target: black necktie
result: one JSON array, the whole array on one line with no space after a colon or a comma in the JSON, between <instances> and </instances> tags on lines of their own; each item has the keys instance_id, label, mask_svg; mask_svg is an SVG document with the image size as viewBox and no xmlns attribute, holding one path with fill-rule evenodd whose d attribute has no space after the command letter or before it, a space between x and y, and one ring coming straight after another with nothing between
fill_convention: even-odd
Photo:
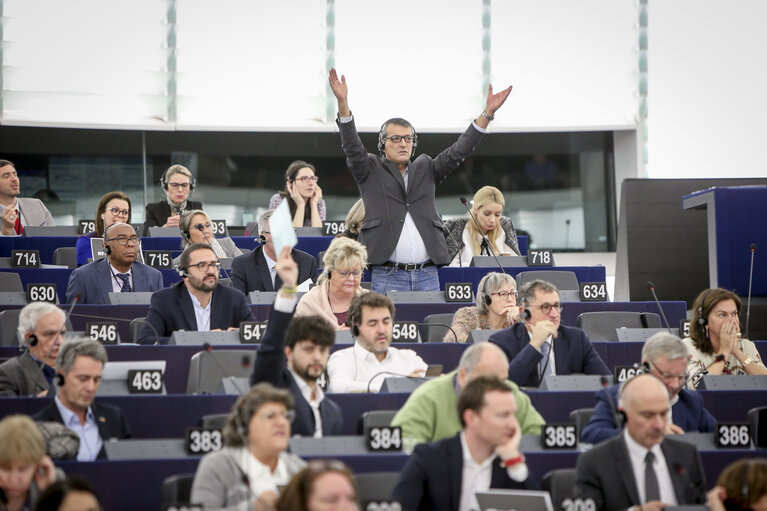
<instances>
[{"instance_id":1,"label":"black necktie","mask_svg":"<svg viewBox=\"0 0 767 511\"><path fill-rule=\"evenodd\" d=\"M645 458L645 502L656 501L660 500L660 493L658 481L653 465L653 463L655 456L651 451L648 451Z\"/></svg>"}]
</instances>

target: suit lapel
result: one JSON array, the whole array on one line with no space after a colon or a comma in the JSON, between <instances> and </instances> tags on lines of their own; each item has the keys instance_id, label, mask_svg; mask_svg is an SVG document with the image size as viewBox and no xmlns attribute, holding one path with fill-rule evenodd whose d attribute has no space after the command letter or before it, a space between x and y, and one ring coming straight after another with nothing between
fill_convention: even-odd
<instances>
[{"instance_id":1,"label":"suit lapel","mask_svg":"<svg viewBox=\"0 0 767 511\"><path fill-rule=\"evenodd\" d=\"M615 453L616 461L615 465L619 476L632 503L639 505L640 501L635 478L630 458L629 458L626 444L622 432L617 438Z\"/></svg>"},{"instance_id":2,"label":"suit lapel","mask_svg":"<svg viewBox=\"0 0 767 511\"><path fill-rule=\"evenodd\" d=\"M664 440L660 446L666 461L667 466L677 500L680 505L690 501L687 495L690 484L688 479L684 472L684 460L676 457L674 452Z\"/></svg>"},{"instance_id":3,"label":"suit lapel","mask_svg":"<svg viewBox=\"0 0 767 511\"><path fill-rule=\"evenodd\" d=\"M35 374L34 384L36 388L34 395L43 390L50 390L48 382L45 378L44 373L40 371L40 367L27 350L24 355L19 359L19 363L28 374Z\"/></svg>"},{"instance_id":4,"label":"suit lapel","mask_svg":"<svg viewBox=\"0 0 767 511\"><path fill-rule=\"evenodd\" d=\"M190 295L183 282L183 281L179 285L178 307L181 311L184 318L187 323L187 330L199 330L196 321L196 317Z\"/></svg>"},{"instance_id":5,"label":"suit lapel","mask_svg":"<svg viewBox=\"0 0 767 511\"><path fill-rule=\"evenodd\" d=\"M132 266L133 282L133 291L136 292L149 290L148 289L146 274L142 271L144 270L134 263Z\"/></svg>"},{"instance_id":6,"label":"suit lapel","mask_svg":"<svg viewBox=\"0 0 767 511\"><path fill-rule=\"evenodd\" d=\"M462 446L460 441L460 437L457 435L449 441L449 447L446 451L448 458L448 463L450 490L449 496L450 500L449 505L449 509L459 510L462 486L463 458Z\"/></svg>"},{"instance_id":7,"label":"suit lapel","mask_svg":"<svg viewBox=\"0 0 767 511\"><path fill-rule=\"evenodd\" d=\"M232 304L228 303L222 299L221 292L221 285L217 285L212 294L210 309L210 329L227 329L230 325L228 319L231 315L229 310L227 310Z\"/></svg>"},{"instance_id":8,"label":"suit lapel","mask_svg":"<svg viewBox=\"0 0 767 511\"><path fill-rule=\"evenodd\" d=\"M97 283L103 294L103 300L101 303L109 304L109 293L113 292L112 283L114 277L113 276L108 258L104 257L101 263L97 264L98 275L97 276L98 281Z\"/></svg>"},{"instance_id":9,"label":"suit lapel","mask_svg":"<svg viewBox=\"0 0 767 511\"><path fill-rule=\"evenodd\" d=\"M255 255L257 275L266 291L273 291L274 289L272 284L270 271L263 252L263 247L261 247Z\"/></svg>"},{"instance_id":10,"label":"suit lapel","mask_svg":"<svg viewBox=\"0 0 767 511\"><path fill-rule=\"evenodd\" d=\"M400 186L402 193L406 195L407 191L405 186L404 179L400 171L398 166L394 163L388 160L384 159L384 165L386 169L394 178ZM409 183L413 177L409 172ZM408 170L412 170L412 166ZM410 185L408 188L412 188Z\"/></svg>"}]
</instances>

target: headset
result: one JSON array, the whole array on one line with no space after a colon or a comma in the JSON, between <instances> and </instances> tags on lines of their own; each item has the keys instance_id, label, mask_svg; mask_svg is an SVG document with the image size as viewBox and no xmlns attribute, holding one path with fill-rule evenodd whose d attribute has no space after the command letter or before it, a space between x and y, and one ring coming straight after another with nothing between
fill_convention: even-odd
<instances>
[{"instance_id":1,"label":"headset","mask_svg":"<svg viewBox=\"0 0 767 511\"><path fill-rule=\"evenodd\" d=\"M753 460L748 460L744 465L742 472L741 479L742 484L741 489L742 505L744 508L749 506L751 504L751 500L749 480L749 476L753 462Z\"/></svg>"},{"instance_id":2,"label":"headset","mask_svg":"<svg viewBox=\"0 0 767 511\"><path fill-rule=\"evenodd\" d=\"M399 123L393 121L404 121L404 119L398 118L393 118L388 120L382 124L379 130L378 141L377 147L380 155L383 156L385 152L385 146L386 130L387 126L391 123L399 125ZM410 157L412 158L415 153L416 148L418 144L418 137L415 128L408 122L410 128L412 133L413 139L413 144L411 153Z\"/></svg>"},{"instance_id":3,"label":"headset","mask_svg":"<svg viewBox=\"0 0 767 511\"><path fill-rule=\"evenodd\" d=\"M711 293L711 289L708 289L701 298L697 311L699 316L697 321L701 328L704 334L707 334L706 327L708 323L708 319L703 317L702 310L707 296Z\"/></svg>"},{"instance_id":4,"label":"headset","mask_svg":"<svg viewBox=\"0 0 767 511\"><path fill-rule=\"evenodd\" d=\"M177 165L173 165L167 169L162 175L159 183L163 191L167 192L168 188L167 176L169 171L172 169L174 170L173 174L178 173L190 178L190 194L195 189L196 185L196 179L192 176L188 176L182 172L178 172ZM188 171L185 166L184 168Z\"/></svg>"},{"instance_id":5,"label":"headset","mask_svg":"<svg viewBox=\"0 0 767 511\"><path fill-rule=\"evenodd\" d=\"M55 377L55 382L58 387L64 386L65 382L65 378L63 373L59 372L58 372Z\"/></svg>"},{"instance_id":6,"label":"headset","mask_svg":"<svg viewBox=\"0 0 767 511\"><path fill-rule=\"evenodd\" d=\"M183 278L185 277L189 277L190 276L186 268L177 267L176 270L179 276Z\"/></svg>"},{"instance_id":7,"label":"headset","mask_svg":"<svg viewBox=\"0 0 767 511\"><path fill-rule=\"evenodd\" d=\"M258 238L257 238L259 243L264 246L267 242L266 236L262 234L259 234Z\"/></svg>"},{"instance_id":8,"label":"headset","mask_svg":"<svg viewBox=\"0 0 767 511\"><path fill-rule=\"evenodd\" d=\"M39 343L37 336L33 333L28 336L27 340L27 344L30 346L35 346Z\"/></svg>"},{"instance_id":9,"label":"headset","mask_svg":"<svg viewBox=\"0 0 767 511\"><path fill-rule=\"evenodd\" d=\"M238 406L234 411L234 420L235 428L237 433L240 437L242 439L243 443L247 445L248 432L242 419L242 413L241 406Z\"/></svg>"}]
</instances>

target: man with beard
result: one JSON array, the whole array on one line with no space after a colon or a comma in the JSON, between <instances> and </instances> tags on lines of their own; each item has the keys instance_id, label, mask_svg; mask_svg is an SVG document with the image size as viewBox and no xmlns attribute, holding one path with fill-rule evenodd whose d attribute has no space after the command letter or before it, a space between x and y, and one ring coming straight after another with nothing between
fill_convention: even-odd
<instances>
[{"instance_id":1,"label":"man with beard","mask_svg":"<svg viewBox=\"0 0 767 511\"><path fill-rule=\"evenodd\" d=\"M155 292L152 296L146 320L148 324L144 326L138 340L139 344L167 344L170 335L175 331L181 330L194 331L210 331L237 330L241 321L254 321L255 319L247 303L245 295L238 290L218 285L219 281L220 262L209 244L191 244L185 249L180 258L178 271L183 281L168 288Z\"/></svg>"},{"instance_id":2,"label":"man with beard","mask_svg":"<svg viewBox=\"0 0 767 511\"><path fill-rule=\"evenodd\" d=\"M32 198L20 198L20 183L15 166L11 161L0 159L0 236L13 236L22 235L25 226L51 226L55 225L50 212L40 200Z\"/></svg>"},{"instance_id":3,"label":"man with beard","mask_svg":"<svg viewBox=\"0 0 767 511\"><path fill-rule=\"evenodd\" d=\"M251 378L251 385L261 382L268 382L277 387L287 388L294 396L296 417L291 427L293 434L317 437L340 434L344 422L340 407L325 396L317 381L326 368L330 350L335 341L335 331L325 320L317 316L293 317L297 301L296 294L299 272L298 264L293 260L289 247L284 247L278 258L275 268L282 283L269 318L268 326L259 348Z\"/></svg>"}]
</instances>

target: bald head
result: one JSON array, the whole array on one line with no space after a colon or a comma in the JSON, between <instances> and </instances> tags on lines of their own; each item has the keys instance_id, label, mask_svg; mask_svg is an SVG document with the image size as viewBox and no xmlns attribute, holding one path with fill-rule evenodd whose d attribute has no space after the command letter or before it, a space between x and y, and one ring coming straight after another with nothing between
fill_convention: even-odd
<instances>
[{"instance_id":1,"label":"bald head","mask_svg":"<svg viewBox=\"0 0 767 511\"><path fill-rule=\"evenodd\" d=\"M651 374L642 374L625 382L621 392L619 406L626 413L626 429L633 440L648 449L662 441L665 433L665 427L668 423L670 406L668 392L663 382Z\"/></svg>"},{"instance_id":2,"label":"bald head","mask_svg":"<svg viewBox=\"0 0 767 511\"><path fill-rule=\"evenodd\" d=\"M508 372L508 360L505 354L499 347L492 343L486 342L473 345L465 350L459 364L458 382L461 387L478 376L487 375L493 375L502 380L506 380Z\"/></svg>"}]
</instances>

